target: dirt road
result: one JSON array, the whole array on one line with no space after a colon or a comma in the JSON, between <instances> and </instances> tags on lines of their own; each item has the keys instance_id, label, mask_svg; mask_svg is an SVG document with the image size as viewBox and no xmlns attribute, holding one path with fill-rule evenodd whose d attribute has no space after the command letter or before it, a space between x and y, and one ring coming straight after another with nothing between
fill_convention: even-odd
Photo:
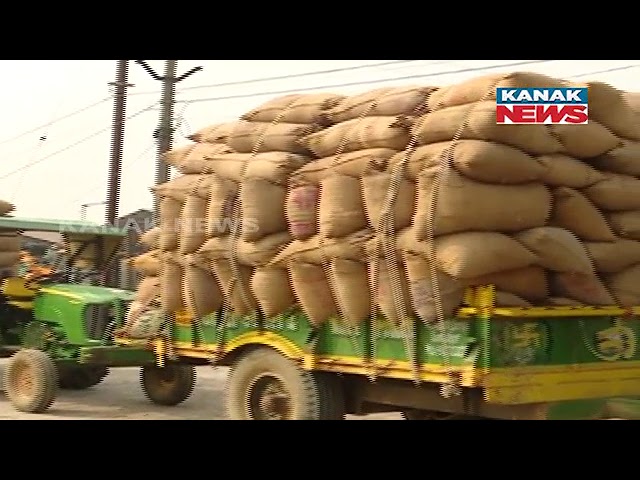
<instances>
[{"instance_id":1,"label":"dirt road","mask_svg":"<svg viewBox=\"0 0 640 480\"><path fill-rule=\"evenodd\" d=\"M175 407L162 407L154 405L147 401L140 388L138 378L139 368L124 368L114 369L104 382L93 388L83 391L60 391L57 401L47 413L38 415L16 412L4 395L0 395L0 419L68 420L72 419L131 420L177 420L184 419L215 420L224 419L223 392L227 369L223 368L199 367L196 388L192 397L183 404ZM400 418L400 414L379 414L363 417L349 416L349 419L391 420ZM5 361L0 363L1 371Z\"/></svg>"}]
</instances>

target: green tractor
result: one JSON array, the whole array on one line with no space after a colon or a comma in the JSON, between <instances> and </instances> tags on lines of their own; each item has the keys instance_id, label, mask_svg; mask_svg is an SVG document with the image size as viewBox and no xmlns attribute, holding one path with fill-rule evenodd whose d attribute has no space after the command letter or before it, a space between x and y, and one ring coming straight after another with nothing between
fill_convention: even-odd
<instances>
[{"instance_id":1,"label":"green tractor","mask_svg":"<svg viewBox=\"0 0 640 480\"><path fill-rule=\"evenodd\" d=\"M166 405L166 397L176 398L172 385L180 391L178 403L189 396L194 386L195 374L193 370L185 371L178 366L172 369L157 368L153 353L138 349L116 348L117 354L112 354L114 331L122 325L127 311L134 298L134 292L101 286L108 266L114 258L126 233L123 229L82 222L27 220L5 217L0 219L0 232L48 231L61 233L66 249L49 259L55 271L47 276L28 280L18 277L4 278L0 292L0 357L11 357L4 371L4 386L6 395L17 410L30 413L42 413L52 405L59 389L87 389L100 383L109 373L108 366L142 366L141 382L144 392L151 401ZM177 381L172 383L165 378L170 370L178 372ZM100 355L104 348L109 351L109 355Z\"/></svg>"}]
</instances>

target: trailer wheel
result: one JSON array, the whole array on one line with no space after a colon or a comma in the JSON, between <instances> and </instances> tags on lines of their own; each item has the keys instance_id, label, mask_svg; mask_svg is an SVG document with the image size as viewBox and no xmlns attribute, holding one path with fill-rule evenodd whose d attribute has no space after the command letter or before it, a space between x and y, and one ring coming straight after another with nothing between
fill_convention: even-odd
<instances>
[{"instance_id":1,"label":"trailer wheel","mask_svg":"<svg viewBox=\"0 0 640 480\"><path fill-rule=\"evenodd\" d=\"M320 404L320 420L344 420L346 416L346 405L344 387L340 376L336 374L325 372L314 372L313 376L317 386Z\"/></svg>"},{"instance_id":2,"label":"trailer wheel","mask_svg":"<svg viewBox=\"0 0 640 480\"><path fill-rule=\"evenodd\" d=\"M57 394L58 386L58 375L56 366L50 357L43 351L27 349L19 351L11 357L4 373L4 386L6 394L14 407L19 411L27 413L41 413L47 410L53 403Z\"/></svg>"},{"instance_id":3,"label":"trailer wheel","mask_svg":"<svg viewBox=\"0 0 640 480\"><path fill-rule=\"evenodd\" d=\"M228 378L226 390L226 406L228 417L234 420L320 420L328 411L327 407L323 407L317 383L313 374L302 369L293 362L270 348L259 348L240 358L234 365Z\"/></svg>"},{"instance_id":4,"label":"trailer wheel","mask_svg":"<svg viewBox=\"0 0 640 480\"><path fill-rule=\"evenodd\" d=\"M66 366L59 369L59 384L61 389L76 390L84 390L99 384L110 373L107 367L102 367Z\"/></svg>"},{"instance_id":5,"label":"trailer wheel","mask_svg":"<svg viewBox=\"0 0 640 480\"><path fill-rule=\"evenodd\" d=\"M166 406L175 406L187 400L193 392L196 380L196 374L195 367L188 365L181 365L169 364L164 367L150 366L146 366L142 367L140 377L141 386L144 394L150 401L156 404Z\"/></svg>"}]
</instances>

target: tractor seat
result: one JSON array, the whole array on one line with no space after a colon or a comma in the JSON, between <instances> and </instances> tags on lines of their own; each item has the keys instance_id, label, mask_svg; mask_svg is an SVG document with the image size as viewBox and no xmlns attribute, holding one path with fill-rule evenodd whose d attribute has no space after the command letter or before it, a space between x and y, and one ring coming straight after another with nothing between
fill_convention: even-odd
<instances>
[{"instance_id":1,"label":"tractor seat","mask_svg":"<svg viewBox=\"0 0 640 480\"><path fill-rule=\"evenodd\" d=\"M27 287L27 280L20 277L10 277L4 279L2 283L1 290L4 295L10 299L33 299L37 292L37 289Z\"/></svg>"}]
</instances>

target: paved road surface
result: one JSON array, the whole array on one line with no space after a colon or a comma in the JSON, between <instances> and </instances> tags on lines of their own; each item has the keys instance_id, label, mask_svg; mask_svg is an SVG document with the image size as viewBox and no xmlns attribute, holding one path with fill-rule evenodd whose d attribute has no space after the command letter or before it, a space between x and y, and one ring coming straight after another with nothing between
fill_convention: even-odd
<instances>
[{"instance_id":1,"label":"paved road surface","mask_svg":"<svg viewBox=\"0 0 640 480\"><path fill-rule=\"evenodd\" d=\"M114 369L104 382L97 386L84 391L61 391L56 402L47 413L38 415L16 412L4 395L0 395L0 419L43 419L66 420L73 419L134 420L224 419L223 393L227 368L198 367L198 378L196 388L191 398L181 405L174 407L162 407L154 405L147 401L139 386L138 378L139 368L124 368ZM349 416L349 419L360 419L383 420L400 419L400 414L377 414L364 417ZM0 362L1 369L6 360Z\"/></svg>"}]
</instances>

